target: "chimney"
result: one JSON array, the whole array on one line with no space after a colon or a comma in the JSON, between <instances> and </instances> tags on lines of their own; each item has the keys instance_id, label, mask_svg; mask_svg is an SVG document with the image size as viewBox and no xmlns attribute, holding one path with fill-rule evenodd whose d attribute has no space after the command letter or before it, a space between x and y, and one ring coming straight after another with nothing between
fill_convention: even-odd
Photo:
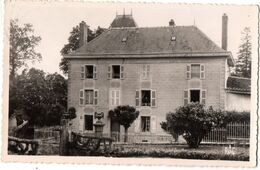
<instances>
[{"instance_id":1,"label":"chimney","mask_svg":"<svg viewBox=\"0 0 260 170\"><path fill-rule=\"evenodd\" d=\"M228 32L228 16L224 13L222 17L222 49L227 50L228 34L227 36Z\"/></svg>"},{"instance_id":2,"label":"chimney","mask_svg":"<svg viewBox=\"0 0 260 170\"><path fill-rule=\"evenodd\" d=\"M83 20L80 24L80 29L79 27L80 31L80 39L79 37L80 40L79 45L80 47L87 44L88 36L88 27L84 21Z\"/></svg>"},{"instance_id":3,"label":"chimney","mask_svg":"<svg viewBox=\"0 0 260 170\"><path fill-rule=\"evenodd\" d=\"M175 23L173 19L172 18L169 22L169 26L175 27Z\"/></svg>"}]
</instances>

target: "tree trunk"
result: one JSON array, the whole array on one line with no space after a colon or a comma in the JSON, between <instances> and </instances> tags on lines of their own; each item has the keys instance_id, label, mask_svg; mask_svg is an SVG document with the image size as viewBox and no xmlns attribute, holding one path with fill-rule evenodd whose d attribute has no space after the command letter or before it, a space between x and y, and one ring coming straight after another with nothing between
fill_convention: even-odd
<instances>
[{"instance_id":1,"label":"tree trunk","mask_svg":"<svg viewBox=\"0 0 260 170\"><path fill-rule=\"evenodd\" d=\"M127 142L128 140L128 128L125 128L125 131L124 142Z\"/></svg>"}]
</instances>

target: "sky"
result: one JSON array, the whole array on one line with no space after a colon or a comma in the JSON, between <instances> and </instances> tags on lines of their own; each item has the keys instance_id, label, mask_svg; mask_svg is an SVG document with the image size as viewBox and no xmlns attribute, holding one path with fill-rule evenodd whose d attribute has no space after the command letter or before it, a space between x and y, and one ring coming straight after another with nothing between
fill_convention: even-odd
<instances>
[{"instance_id":1,"label":"sky","mask_svg":"<svg viewBox=\"0 0 260 170\"><path fill-rule=\"evenodd\" d=\"M31 23L35 30L35 35L40 35L42 39L36 50L41 53L43 58L41 62L29 66L31 67L35 67L43 70L49 73L53 73L55 72L62 73L59 69L59 63L62 57L60 51L64 45L68 42L68 38L73 27L84 21L89 25L92 30L97 28L99 26L106 28L108 28L115 17L117 12L118 14L122 14L124 8L126 14L129 14L132 9L134 19L139 27L168 26L169 19L174 19L176 25L180 26L195 25L200 29L212 40L219 46L221 47L221 32L222 16L225 12L228 16L228 51L232 52L234 59L237 56L238 48L241 43L241 32L246 27L251 27L253 58L257 56L257 35L257 20L257 10L256 6L226 5L198 5L178 4L138 3L106 3L58 2L26 2L14 2L10 4L10 18L17 18L20 24Z\"/></svg>"}]
</instances>

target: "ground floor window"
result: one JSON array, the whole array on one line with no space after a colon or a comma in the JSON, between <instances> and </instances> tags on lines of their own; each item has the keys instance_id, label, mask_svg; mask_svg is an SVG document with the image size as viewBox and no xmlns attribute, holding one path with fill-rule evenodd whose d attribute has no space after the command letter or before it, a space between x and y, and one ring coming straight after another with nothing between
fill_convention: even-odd
<instances>
[{"instance_id":1,"label":"ground floor window","mask_svg":"<svg viewBox=\"0 0 260 170\"><path fill-rule=\"evenodd\" d=\"M85 115L84 118L85 130L93 130L93 115Z\"/></svg>"},{"instance_id":2,"label":"ground floor window","mask_svg":"<svg viewBox=\"0 0 260 170\"><path fill-rule=\"evenodd\" d=\"M150 122L151 120L149 116L141 116L141 131L144 132L150 132Z\"/></svg>"},{"instance_id":3,"label":"ground floor window","mask_svg":"<svg viewBox=\"0 0 260 170\"><path fill-rule=\"evenodd\" d=\"M200 90L190 90L190 102L195 102L193 103L198 102L199 104L200 100Z\"/></svg>"}]
</instances>

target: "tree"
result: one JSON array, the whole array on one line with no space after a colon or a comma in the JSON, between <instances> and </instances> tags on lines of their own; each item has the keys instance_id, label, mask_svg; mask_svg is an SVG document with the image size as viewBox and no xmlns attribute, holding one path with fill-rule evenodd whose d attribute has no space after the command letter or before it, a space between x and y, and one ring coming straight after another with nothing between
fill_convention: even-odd
<instances>
[{"instance_id":1,"label":"tree","mask_svg":"<svg viewBox=\"0 0 260 170\"><path fill-rule=\"evenodd\" d=\"M18 69L22 67L23 66L27 66L27 61L33 61L31 62L40 61L42 58L41 54L36 52L35 47L39 44L41 40L41 36L35 36L33 26L30 24L24 24L23 26L19 26L18 24L18 20L16 18L15 20L11 20L10 25L10 47L9 52L10 52L9 56L10 70L10 79L13 80Z\"/></svg>"},{"instance_id":2,"label":"tree","mask_svg":"<svg viewBox=\"0 0 260 170\"><path fill-rule=\"evenodd\" d=\"M118 106L114 109L109 111L109 117L114 120L117 121L120 125L124 126L125 131L125 135L124 142L127 142L128 138L128 129L134 121L139 115L139 111L137 111L134 107L127 105L123 105L125 106Z\"/></svg>"},{"instance_id":3,"label":"tree","mask_svg":"<svg viewBox=\"0 0 260 170\"><path fill-rule=\"evenodd\" d=\"M17 75L14 85L10 87L15 89L17 93L10 93L9 104L9 117L13 114L14 110L23 110L24 114L28 116L30 125L35 125L41 126L46 125L59 125L61 116L66 111L67 103L67 81L60 75L56 73L52 74L47 74L41 70L31 68L29 71L25 69L21 75Z\"/></svg>"},{"instance_id":4,"label":"tree","mask_svg":"<svg viewBox=\"0 0 260 170\"><path fill-rule=\"evenodd\" d=\"M251 59L252 51L251 53L252 46L251 41L250 28L248 27L246 27L241 34L242 34L242 38L241 39L242 43L239 47L238 58L236 61L235 68L235 75L238 76L242 77L251 78Z\"/></svg>"},{"instance_id":5,"label":"tree","mask_svg":"<svg viewBox=\"0 0 260 170\"><path fill-rule=\"evenodd\" d=\"M74 51L79 48L80 30L78 24L77 26L72 28L72 30L68 39L68 43L64 45L64 46L61 50L61 55L69 54L70 52ZM88 28L88 42L92 40L98 36L103 32L106 30L106 29L99 27L98 26L97 30L93 31L92 30ZM68 59L67 59L63 57L59 65L61 72L62 70L65 75L68 73Z\"/></svg>"},{"instance_id":6,"label":"tree","mask_svg":"<svg viewBox=\"0 0 260 170\"><path fill-rule=\"evenodd\" d=\"M166 118L166 122L161 122L161 127L168 132L172 134L176 134L183 135L183 136L190 148L197 148L204 137L210 132L212 128L218 127L223 125L224 114L219 110L218 111L214 111L211 106L210 108L206 110L202 104L196 103L193 103L177 108L175 112L171 112L167 114Z\"/></svg>"}]
</instances>

